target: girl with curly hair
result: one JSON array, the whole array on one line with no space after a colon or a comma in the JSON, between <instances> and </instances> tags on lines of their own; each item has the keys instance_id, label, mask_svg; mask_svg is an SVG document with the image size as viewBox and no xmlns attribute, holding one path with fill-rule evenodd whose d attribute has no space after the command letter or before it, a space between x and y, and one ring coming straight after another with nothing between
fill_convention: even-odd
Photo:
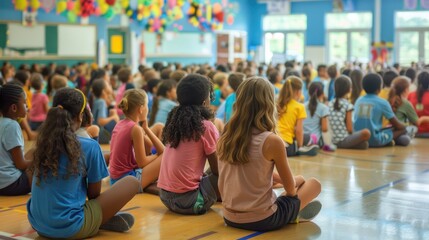
<instances>
[{"instance_id":1,"label":"girl with curly hair","mask_svg":"<svg viewBox=\"0 0 429 240\"><path fill-rule=\"evenodd\" d=\"M69 88L63 88L58 91L53 100L53 106L48 112L46 120L41 126L36 145L32 167L33 176L31 197L27 204L29 222L39 235L50 238L56 238L79 239L91 237L97 234L100 229L122 232L127 231L131 228L134 222L133 216L128 213L117 213L121 208L134 197L138 190L139 184L133 177L124 178L109 189L101 193L101 180L109 175L100 146L95 140L76 136L75 132L81 125L84 110L86 106L86 98L80 90Z\"/></svg>"},{"instance_id":2,"label":"girl with curly hair","mask_svg":"<svg viewBox=\"0 0 429 240\"><path fill-rule=\"evenodd\" d=\"M181 80L177 88L177 97L179 105L172 110L167 119L163 134L163 140L166 146L157 187L161 188L160 195L161 200L167 208L174 212L182 214L195 215L204 214L215 203L218 198L218 190L217 186L218 174L216 146L219 134L214 124L210 121L213 117L210 107L211 84L207 77L197 74L190 74ZM212 172L208 174L204 174L204 168L207 158Z\"/></svg>"}]
</instances>

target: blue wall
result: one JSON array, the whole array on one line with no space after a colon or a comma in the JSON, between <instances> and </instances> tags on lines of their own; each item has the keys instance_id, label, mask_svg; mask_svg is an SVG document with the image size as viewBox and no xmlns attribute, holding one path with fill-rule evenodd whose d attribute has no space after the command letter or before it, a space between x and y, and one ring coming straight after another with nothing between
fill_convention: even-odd
<instances>
[{"instance_id":1,"label":"blue wall","mask_svg":"<svg viewBox=\"0 0 429 240\"><path fill-rule=\"evenodd\" d=\"M291 2L291 14L307 14L306 46L323 46L325 43L325 14L333 11L332 0L308 0L310 1L296 2ZM267 8L266 4L257 3L257 0L249 0L249 6L252 12L252 13L249 17L249 46L257 46L262 45L263 32L262 27L262 19L267 13ZM381 27L381 40L392 42L394 41L394 15L396 11L403 11L403 0L382 0ZM375 0L353 0L353 11L360 12L372 12L373 16L373 26L372 37L375 37Z\"/></svg>"}]
</instances>

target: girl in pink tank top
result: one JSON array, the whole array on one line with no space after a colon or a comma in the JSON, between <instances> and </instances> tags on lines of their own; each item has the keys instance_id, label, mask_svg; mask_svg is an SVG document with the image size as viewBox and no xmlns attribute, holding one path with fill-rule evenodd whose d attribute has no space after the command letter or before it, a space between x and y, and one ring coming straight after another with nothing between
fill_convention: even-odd
<instances>
[{"instance_id":1,"label":"girl in pink tank top","mask_svg":"<svg viewBox=\"0 0 429 240\"><path fill-rule=\"evenodd\" d=\"M164 146L157 136L148 126L147 120L148 106L147 95L143 90L137 89L133 89L125 92L124 96L118 106L123 111L126 118L118 123L113 130L111 144L111 152L109 166L111 181L112 185L118 180L129 175L135 176L141 183L140 193L152 183L157 180L159 174L161 161L164 150ZM156 150L156 154L153 155L147 154L148 149L144 148L149 140ZM142 127L138 124L142 121Z\"/></svg>"},{"instance_id":2,"label":"girl in pink tank top","mask_svg":"<svg viewBox=\"0 0 429 240\"><path fill-rule=\"evenodd\" d=\"M321 208L320 201L311 201L320 194L321 188L319 181L313 178L306 180L301 176L294 177L288 163L284 142L275 132L276 126L275 113L274 90L271 84L265 78L253 77L243 82L238 89L234 112L218 142L217 151L219 155L219 180L218 184L223 203L223 215L226 224L233 227L256 231L268 231L278 229L290 222L303 221L309 221L317 215ZM285 193L278 198L272 190L274 166L276 168L284 187Z\"/></svg>"}]
</instances>

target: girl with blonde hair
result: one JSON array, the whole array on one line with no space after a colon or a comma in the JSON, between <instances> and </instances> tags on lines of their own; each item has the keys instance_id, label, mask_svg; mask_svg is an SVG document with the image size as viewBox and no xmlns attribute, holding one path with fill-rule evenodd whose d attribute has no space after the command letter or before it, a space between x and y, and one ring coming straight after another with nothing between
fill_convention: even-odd
<instances>
[{"instance_id":1,"label":"girl with blonde hair","mask_svg":"<svg viewBox=\"0 0 429 240\"><path fill-rule=\"evenodd\" d=\"M277 102L278 118L278 125L277 130L280 136L287 145L287 156L304 155L308 155L313 156L317 155L319 147L317 145L317 137L308 134L304 134L303 126L303 122L307 117L305 106L298 101L301 98L303 85L301 79L295 76L291 76L287 78L285 83L281 89L279 95Z\"/></svg>"}]
</instances>

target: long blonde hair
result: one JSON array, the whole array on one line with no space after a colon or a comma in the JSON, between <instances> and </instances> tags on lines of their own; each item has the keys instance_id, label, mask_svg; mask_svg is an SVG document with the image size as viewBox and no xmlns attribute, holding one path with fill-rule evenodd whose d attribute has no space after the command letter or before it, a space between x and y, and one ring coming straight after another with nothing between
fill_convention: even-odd
<instances>
[{"instance_id":1,"label":"long blonde hair","mask_svg":"<svg viewBox=\"0 0 429 240\"><path fill-rule=\"evenodd\" d=\"M238 88L236 101L233 107L234 111L232 117L225 127L225 130L220 138L217 146L217 150L220 160L233 164L243 164L249 162L248 149L252 136L252 129L256 129L260 131L268 131L275 132L276 127L275 114L276 114L274 96L274 89L268 80L260 77L251 77L243 82Z\"/></svg>"},{"instance_id":2,"label":"long blonde hair","mask_svg":"<svg viewBox=\"0 0 429 240\"><path fill-rule=\"evenodd\" d=\"M299 78L295 76L291 76L286 79L286 81L281 89L279 93L279 96L277 102L277 106L278 114L281 115L287 112L286 106L293 98L295 92L301 90L302 88L302 80Z\"/></svg>"}]
</instances>

